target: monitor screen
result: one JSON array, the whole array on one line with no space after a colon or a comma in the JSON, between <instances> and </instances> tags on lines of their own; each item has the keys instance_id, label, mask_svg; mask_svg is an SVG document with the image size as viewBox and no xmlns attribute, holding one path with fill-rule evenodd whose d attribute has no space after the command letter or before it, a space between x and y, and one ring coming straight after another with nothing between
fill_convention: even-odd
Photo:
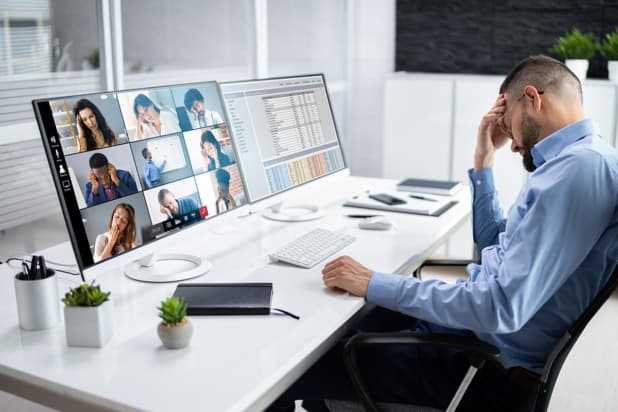
<instances>
[{"instance_id":1,"label":"monitor screen","mask_svg":"<svg viewBox=\"0 0 618 412\"><path fill-rule=\"evenodd\" d=\"M247 203L243 182L237 163L233 140L229 132L217 82L204 83L64 97L33 101L33 105L77 260L82 271L109 259L177 232L186 227Z\"/></svg>"},{"instance_id":2,"label":"monitor screen","mask_svg":"<svg viewBox=\"0 0 618 412\"><path fill-rule=\"evenodd\" d=\"M253 202L343 169L346 167L326 88L324 77L320 75L301 76L221 83L220 86L231 127L236 140L241 171L246 185L249 200Z\"/></svg>"}]
</instances>

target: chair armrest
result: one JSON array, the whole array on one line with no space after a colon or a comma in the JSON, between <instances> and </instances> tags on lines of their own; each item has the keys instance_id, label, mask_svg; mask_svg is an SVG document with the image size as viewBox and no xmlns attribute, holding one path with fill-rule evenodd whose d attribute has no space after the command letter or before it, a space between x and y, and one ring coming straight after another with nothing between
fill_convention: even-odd
<instances>
[{"instance_id":1,"label":"chair armrest","mask_svg":"<svg viewBox=\"0 0 618 412\"><path fill-rule=\"evenodd\" d=\"M482 367L485 361L495 361L500 353L499 349L492 345L482 341L475 337L443 334L410 333L400 332L393 333L362 333L354 336L345 344L343 356L346 368L351 379L355 390L361 401L366 411L380 412L372 399L361 377L356 356L357 347L372 345L381 345L388 346L397 345L420 346L433 346L457 349L469 354L471 364L477 368Z\"/></svg>"},{"instance_id":2,"label":"chair armrest","mask_svg":"<svg viewBox=\"0 0 618 412\"><path fill-rule=\"evenodd\" d=\"M414 278L421 279L421 272L423 267L428 266L454 267L464 267L471 263L479 263L479 260L467 259L450 259L447 258L443 259L428 259L423 262L413 273Z\"/></svg>"}]
</instances>

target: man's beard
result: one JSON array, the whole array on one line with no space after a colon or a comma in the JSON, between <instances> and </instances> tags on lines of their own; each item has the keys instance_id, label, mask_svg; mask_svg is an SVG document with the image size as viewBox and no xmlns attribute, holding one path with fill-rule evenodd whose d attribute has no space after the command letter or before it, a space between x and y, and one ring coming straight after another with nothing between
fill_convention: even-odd
<instances>
[{"instance_id":1,"label":"man's beard","mask_svg":"<svg viewBox=\"0 0 618 412\"><path fill-rule=\"evenodd\" d=\"M536 169L531 152L532 147L539 141L540 132L540 128L538 124L523 111L521 126L522 134L522 144L519 148L524 150L523 161L524 168L529 172L534 172Z\"/></svg>"}]
</instances>

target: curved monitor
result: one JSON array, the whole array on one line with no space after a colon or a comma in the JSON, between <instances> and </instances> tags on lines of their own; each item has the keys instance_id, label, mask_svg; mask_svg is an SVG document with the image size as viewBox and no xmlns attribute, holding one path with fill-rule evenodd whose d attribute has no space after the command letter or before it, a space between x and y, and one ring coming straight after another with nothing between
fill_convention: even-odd
<instances>
[{"instance_id":1,"label":"curved monitor","mask_svg":"<svg viewBox=\"0 0 618 412\"><path fill-rule=\"evenodd\" d=\"M310 75L219 83L232 131L236 140L243 179L246 185L248 198L251 203L347 168L344 157L323 75ZM264 211L264 216L272 219L293 221L313 219L322 216L314 205L287 205L283 208L279 204Z\"/></svg>"},{"instance_id":2,"label":"curved monitor","mask_svg":"<svg viewBox=\"0 0 618 412\"><path fill-rule=\"evenodd\" d=\"M146 252L144 248L202 221L247 203L243 182L218 87L216 81L153 88L61 97L33 101L35 114L77 261L82 272L109 260L139 250ZM178 256L176 275L168 275L175 270L165 263L167 275L157 275L145 260L138 266L128 265L127 276L146 281L173 281L196 276L208 270L208 264L190 257ZM163 260L174 260L168 254Z\"/></svg>"}]
</instances>

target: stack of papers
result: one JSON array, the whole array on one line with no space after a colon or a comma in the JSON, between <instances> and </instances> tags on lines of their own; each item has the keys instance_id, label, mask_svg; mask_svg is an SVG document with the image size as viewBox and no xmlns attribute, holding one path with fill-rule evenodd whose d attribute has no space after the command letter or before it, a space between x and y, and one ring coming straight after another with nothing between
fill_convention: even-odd
<instances>
[{"instance_id":1,"label":"stack of papers","mask_svg":"<svg viewBox=\"0 0 618 412\"><path fill-rule=\"evenodd\" d=\"M449 197L430 195L419 195L408 193L394 192L383 192L400 199L405 200L405 204L389 205L376 200L369 197L369 193L352 197L344 202L342 206L381 210L395 212L407 213L431 216L439 216L458 202Z\"/></svg>"}]
</instances>

